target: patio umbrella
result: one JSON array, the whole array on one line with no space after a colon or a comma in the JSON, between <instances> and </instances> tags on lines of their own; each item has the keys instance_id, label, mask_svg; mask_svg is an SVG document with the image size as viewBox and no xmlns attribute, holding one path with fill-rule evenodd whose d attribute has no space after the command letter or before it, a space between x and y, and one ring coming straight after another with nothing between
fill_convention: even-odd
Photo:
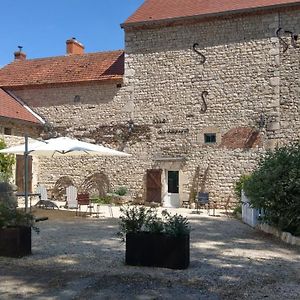
<instances>
[{"instance_id":1,"label":"patio umbrella","mask_svg":"<svg viewBox=\"0 0 300 300\"><path fill-rule=\"evenodd\" d=\"M72 139L67 137L59 137L43 141L36 141L32 143L27 143L27 151L28 155L47 156L51 156L51 157L71 155L73 156L84 155L88 154L89 155L112 156L131 156L129 154L106 147L103 146L80 141L76 139ZM11 147L0 150L0 153L4 153L17 154L23 155L26 151L26 143L21 145Z\"/></svg>"},{"instance_id":2,"label":"patio umbrella","mask_svg":"<svg viewBox=\"0 0 300 300\"><path fill-rule=\"evenodd\" d=\"M28 138L29 137L25 136L25 143L21 145L11 147L0 150L0 153L4 153L17 154L24 155L25 159L25 168L24 173L25 189L24 193L25 199L25 208L27 211L28 201L28 155L47 156L55 157L60 156L98 155L101 156L119 156L123 157L132 155L103 146L80 141L76 139L72 139L67 137L60 137L42 141L37 141L28 143Z\"/></svg>"}]
</instances>

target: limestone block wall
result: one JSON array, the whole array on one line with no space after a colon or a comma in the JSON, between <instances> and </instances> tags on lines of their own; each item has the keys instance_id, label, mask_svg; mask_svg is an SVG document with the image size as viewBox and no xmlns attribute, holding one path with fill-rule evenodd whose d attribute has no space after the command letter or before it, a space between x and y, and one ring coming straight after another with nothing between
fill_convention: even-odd
<instances>
[{"instance_id":1,"label":"limestone block wall","mask_svg":"<svg viewBox=\"0 0 300 300\"><path fill-rule=\"evenodd\" d=\"M69 128L79 124L84 127L89 126L95 126L99 123L106 123L102 121L109 119L109 121L119 120L119 115L124 109L124 104L128 98L124 90L121 100L117 95L120 88L116 86L119 83L111 83L107 84L101 83L91 83L89 84L72 84L48 86L32 88L27 87L23 89L16 89L12 92L22 99L46 120L51 123L56 127Z\"/></svg>"},{"instance_id":2,"label":"limestone block wall","mask_svg":"<svg viewBox=\"0 0 300 300\"><path fill-rule=\"evenodd\" d=\"M74 85L52 86L18 89L11 91L22 99L51 125L52 133L56 131L60 135L73 137L107 146L136 154L135 148L129 149L130 144L138 148L142 148L136 141L148 140L149 130L143 127L137 127L128 141L128 122L131 117L132 110L130 101L131 89L125 86L121 87L116 85L120 83L98 84L91 83L87 85ZM48 189L52 189L58 180L67 176L79 188L88 176L102 172L108 176L111 190L121 186L127 186L133 195L139 192L141 182L134 180L140 176L143 179L146 162L135 162L141 158L134 156L130 159L124 158L80 157L53 158L35 157L39 167L38 172L39 182L44 183ZM73 101L77 95L81 101Z\"/></svg>"},{"instance_id":3,"label":"limestone block wall","mask_svg":"<svg viewBox=\"0 0 300 300\"><path fill-rule=\"evenodd\" d=\"M109 180L111 190L119 186L127 186L133 196L145 198L145 175L147 169L156 168L166 169L168 159L180 158L180 201L192 199L193 193L201 188L210 193L210 197L222 208L236 201L233 192L233 185L240 175L250 172L266 149L299 137L299 48L291 48L283 54L281 44L275 33L277 28L282 25L298 30L299 10L288 13L274 13L239 17L163 28L126 30L125 77L121 87L111 84L95 84L18 90L14 92L51 123L60 134L82 138L131 153L132 157L120 158L83 157L39 160L39 179L51 188L62 175L70 176L78 188L90 174L103 172ZM216 144L204 144L204 133L216 133ZM194 43L198 43L197 48L207 59L203 65L200 55L193 50ZM134 127L130 132L128 120L133 120ZM73 101L78 94L80 100Z\"/></svg>"},{"instance_id":4,"label":"limestone block wall","mask_svg":"<svg viewBox=\"0 0 300 300\"><path fill-rule=\"evenodd\" d=\"M34 137L38 137L42 130L41 127L34 124L28 122L24 122L16 120L10 120L6 118L0 118L0 134L5 134L5 128L9 128L11 131L11 135L16 136L23 136L25 132L26 133Z\"/></svg>"},{"instance_id":5,"label":"limestone block wall","mask_svg":"<svg viewBox=\"0 0 300 300\"><path fill-rule=\"evenodd\" d=\"M278 65L278 69L280 76L280 124L282 139L282 143L285 143L294 140L300 139L300 44L299 37L296 43L297 49L292 46L290 34L283 35L283 40L287 43L288 47L287 51L283 53L283 45L280 45L280 61ZM294 32L292 33L300 35L300 21L299 23L300 16L299 11L292 11L281 14L281 26L284 30Z\"/></svg>"},{"instance_id":6,"label":"limestone block wall","mask_svg":"<svg viewBox=\"0 0 300 300\"><path fill-rule=\"evenodd\" d=\"M292 25L294 31L298 31L300 11L280 14L274 13L198 23L198 24L159 28L126 30L126 62L125 72L127 84L133 87L134 111L134 119L140 122L152 123L154 135L151 150L153 156L185 156L188 160L183 170L185 181L183 185L187 198L190 193L196 167L200 166L200 178L209 165L209 171L205 188L219 204L224 205L234 199L232 191L233 185L240 175L249 172L255 167L258 157L268 148L272 148L279 144L299 138L299 89L297 88L299 80L299 49L292 49L297 57L291 56L289 61L283 61L280 41L274 32L285 23ZM233 148L221 142L233 129L239 127L251 128L257 132L261 143L247 147ZM210 146L203 145L203 132L209 132L214 127L221 144ZM283 84L287 86L288 99L298 108L287 107L284 112L281 104L283 96L281 89ZM206 57L205 63L201 64L202 57L193 51L193 43L198 43L197 49ZM201 95L206 92L207 112L201 113L203 103ZM284 130L281 124L290 119L295 127ZM235 140L244 138L236 133ZM286 73L285 79L281 78L284 69ZM265 121L259 126L259 120Z\"/></svg>"}]
</instances>

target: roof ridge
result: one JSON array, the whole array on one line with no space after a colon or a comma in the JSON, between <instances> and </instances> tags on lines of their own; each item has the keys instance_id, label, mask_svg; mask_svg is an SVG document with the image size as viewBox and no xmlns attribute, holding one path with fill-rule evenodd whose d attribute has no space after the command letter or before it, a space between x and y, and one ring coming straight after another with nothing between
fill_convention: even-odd
<instances>
[{"instance_id":1,"label":"roof ridge","mask_svg":"<svg viewBox=\"0 0 300 300\"><path fill-rule=\"evenodd\" d=\"M75 58L81 57L85 57L91 55L103 54L114 53L120 52L120 54L124 53L126 51L123 49L119 49L117 50L112 50L100 52L91 52L80 54L74 54L70 55L64 54L66 55L50 56L46 57L34 58L22 60L15 60L2 67L3 69L6 66L16 63L21 63L34 61L54 59L61 58L72 58L77 57Z\"/></svg>"},{"instance_id":2,"label":"roof ridge","mask_svg":"<svg viewBox=\"0 0 300 300\"><path fill-rule=\"evenodd\" d=\"M117 80L124 75L124 50L113 50L111 51L95 52L77 55L55 56L53 57L39 58L28 60L15 61L7 65L0 69L0 86L4 87L32 85L51 84L56 83L83 82L99 80L115 79Z\"/></svg>"},{"instance_id":3,"label":"roof ridge","mask_svg":"<svg viewBox=\"0 0 300 300\"><path fill-rule=\"evenodd\" d=\"M241 1L215 0L203 1L187 0L146 0L138 9L121 24L121 27L125 28L131 26L135 26L156 23L163 21L175 21L183 18L194 17L215 17L225 15L236 14L260 10L264 10L286 8L300 5L300 0L245 0Z\"/></svg>"}]
</instances>

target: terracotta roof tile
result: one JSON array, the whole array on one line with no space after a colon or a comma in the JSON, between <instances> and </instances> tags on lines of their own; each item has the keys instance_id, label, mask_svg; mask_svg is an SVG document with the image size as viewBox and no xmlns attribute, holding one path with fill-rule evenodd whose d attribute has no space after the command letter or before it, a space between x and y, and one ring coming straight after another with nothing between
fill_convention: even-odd
<instances>
[{"instance_id":1,"label":"terracotta roof tile","mask_svg":"<svg viewBox=\"0 0 300 300\"><path fill-rule=\"evenodd\" d=\"M92 81L99 81L111 79L122 79L124 72L124 53L121 49L117 51L103 52L76 55L62 56L45 58L28 60L16 60L0 69L0 86L3 87L22 86L46 84L61 83L68 83Z\"/></svg>"},{"instance_id":2,"label":"terracotta roof tile","mask_svg":"<svg viewBox=\"0 0 300 300\"><path fill-rule=\"evenodd\" d=\"M14 98L2 89L0 87L0 117L3 117L16 119L30 122L35 123L41 124L41 122L20 103Z\"/></svg>"},{"instance_id":3,"label":"terracotta roof tile","mask_svg":"<svg viewBox=\"0 0 300 300\"><path fill-rule=\"evenodd\" d=\"M300 4L300 1L290 0L146 0L138 10L125 21L124 25L129 25L133 23L140 23L169 19L173 19L185 17L212 15L243 10L249 10L253 9L292 4Z\"/></svg>"}]
</instances>

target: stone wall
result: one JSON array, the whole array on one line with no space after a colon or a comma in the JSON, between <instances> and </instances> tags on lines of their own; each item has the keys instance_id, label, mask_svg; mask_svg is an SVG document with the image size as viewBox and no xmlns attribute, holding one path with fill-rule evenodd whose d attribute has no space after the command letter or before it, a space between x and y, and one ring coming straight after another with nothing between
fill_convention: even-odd
<instances>
[{"instance_id":1,"label":"stone wall","mask_svg":"<svg viewBox=\"0 0 300 300\"><path fill-rule=\"evenodd\" d=\"M258 158L265 150L287 142L296 140L300 137L299 114L299 48L289 48L289 59L285 58L287 53L283 54L280 42L275 33L278 27L284 26L298 34L300 10L287 13L275 13L253 16L245 16L178 26L137 30L126 30L126 83L134 88L134 120L142 120L153 124L154 137L151 150L153 155L178 156L185 156L188 160L183 170L183 189L187 196L191 191L192 179L196 169L200 167L200 178L209 165L209 172L205 189L210 192L213 199L223 206L234 199L232 191L233 185L240 175L251 171L255 166ZM211 132L213 127L221 144L212 145L203 145L203 132ZM244 134L247 130L252 133L251 137L255 138L252 143L245 142L243 147L237 142L244 138ZM202 98L203 92L207 92L206 102L207 106L206 112L202 114L203 104ZM206 60L202 65L203 57L193 50L194 43L198 43L196 49L205 56ZM288 99L290 105L282 105L284 97ZM285 85L285 96L281 93ZM289 41L289 36L285 35L284 39ZM296 126L291 127L288 123Z\"/></svg>"},{"instance_id":2,"label":"stone wall","mask_svg":"<svg viewBox=\"0 0 300 300\"><path fill-rule=\"evenodd\" d=\"M284 40L288 46L287 52L282 53L283 45L280 46L280 60L277 67L280 75L280 82L279 86L280 92L280 121L281 137L283 144L288 141L300 139L300 47L299 37L297 44L298 48L294 48L291 43L290 34L284 34ZM300 21L299 23L300 16L299 11L291 11L293 12L288 12L281 15L281 27L287 31L291 31L296 34L300 35Z\"/></svg>"},{"instance_id":3,"label":"stone wall","mask_svg":"<svg viewBox=\"0 0 300 300\"><path fill-rule=\"evenodd\" d=\"M128 30L126 34L125 76L122 87L99 84L20 90L14 92L45 118L63 135L73 136L110 146L131 153L131 158L109 158L89 157L54 159L40 159L40 181L53 186L59 177L66 175L72 178L79 187L87 176L101 172L107 174L111 190L118 186L127 186L133 196L145 198L145 175L147 169L160 168L180 171L180 200L193 200L194 193L201 189L210 193L210 197L221 207L229 206L234 202L233 185L240 175L250 172L256 165L258 159L266 150L279 144L299 138L299 48L291 48L283 54L281 43L274 33L279 26L292 27L298 34L300 11L279 14L275 13L253 16L246 16L156 29ZM216 133L216 144L204 144L204 133ZM200 55L193 50L194 43L199 43L195 49L203 54L207 60L203 63ZM129 119L134 121L133 131L129 131ZM80 101L74 101L76 95L80 96Z\"/></svg>"},{"instance_id":4,"label":"stone wall","mask_svg":"<svg viewBox=\"0 0 300 300\"><path fill-rule=\"evenodd\" d=\"M6 134L5 129L6 128L10 130L11 131L11 135L16 136L24 136L24 133L26 133L33 137L38 137L40 134L42 130L42 125L38 125L27 122L26 122L19 120L14 120L6 118L0 118L0 134Z\"/></svg>"}]
</instances>

